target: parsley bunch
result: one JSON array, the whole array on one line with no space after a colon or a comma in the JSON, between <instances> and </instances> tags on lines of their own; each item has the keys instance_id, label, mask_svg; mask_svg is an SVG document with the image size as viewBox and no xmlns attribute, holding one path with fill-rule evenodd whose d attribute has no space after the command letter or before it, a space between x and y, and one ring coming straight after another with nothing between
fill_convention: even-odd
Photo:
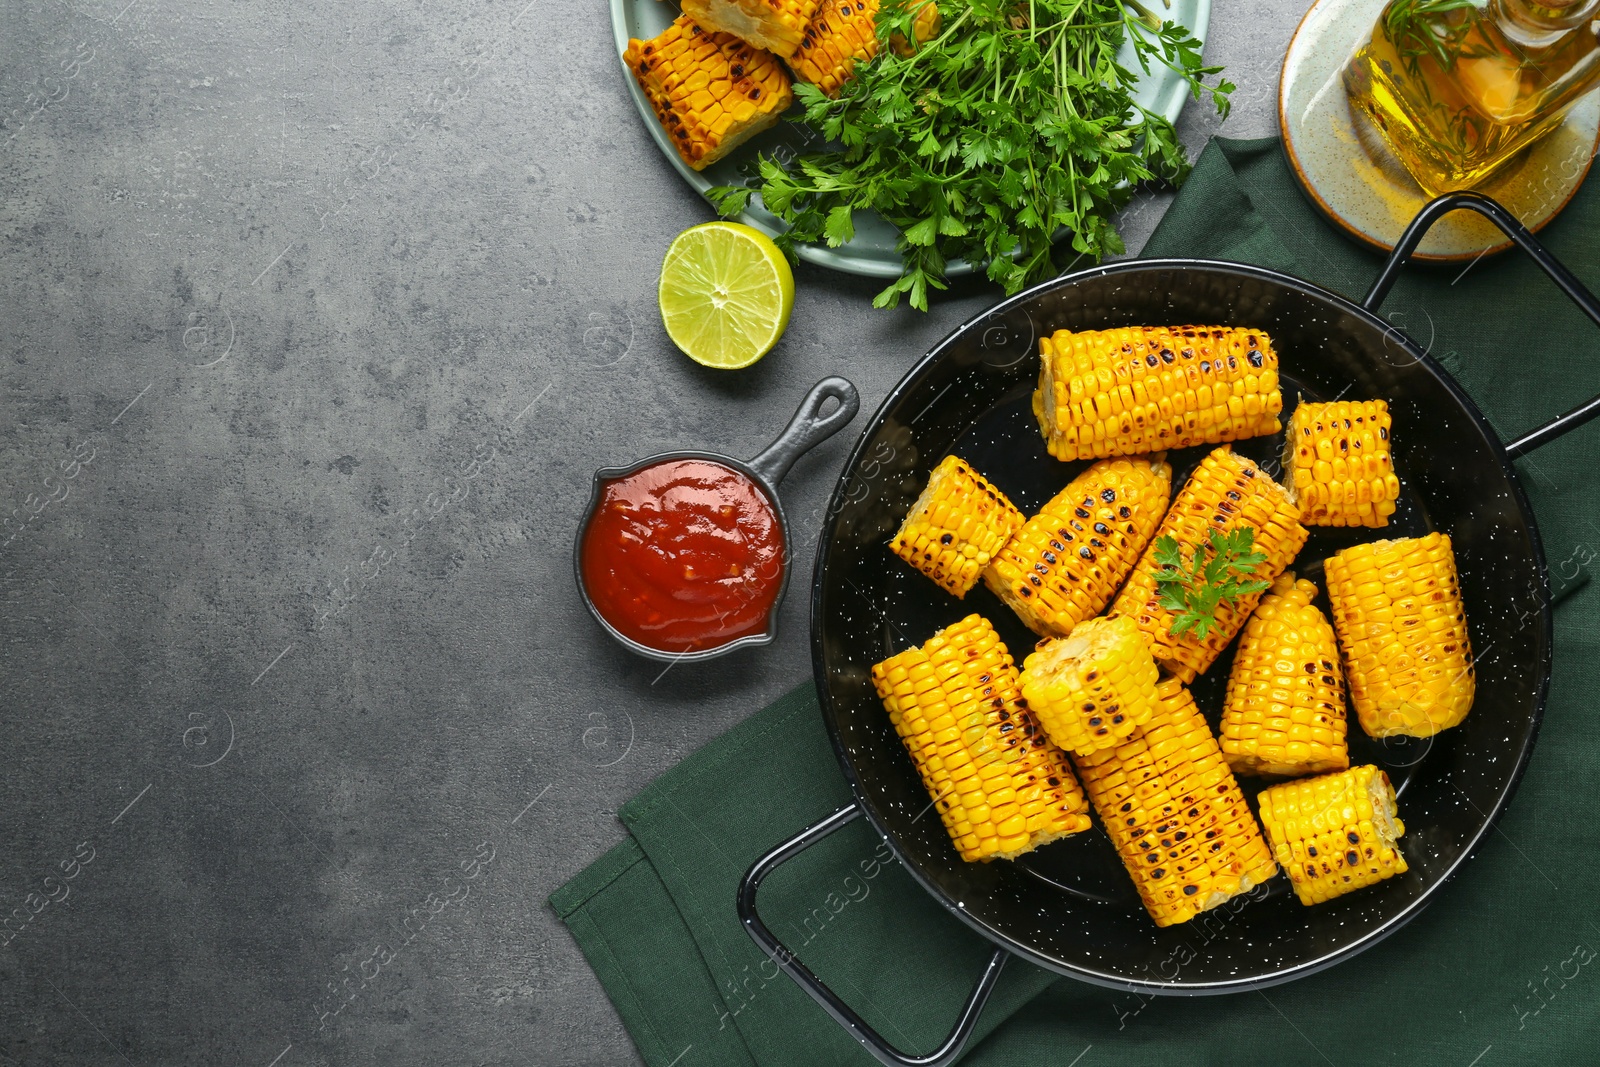
<instances>
[{"instance_id":1,"label":"parsley bunch","mask_svg":"<svg viewBox=\"0 0 1600 1067\"><path fill-rule=\"evenodd\" d=\"M1200 43L1180 25L1160 22L1135 0L942 0L943 28L937 37L899 55L890 40L915 41L913 23L926 0L885 0L877 18L878 54L831 100L810 84L795 84L805 123L826 138L829 148L789 160L763 155L746 172L767 208L788 225L780 246L822 242L837 247L854 236L853 213L871 207L900 230L901 276L873 300L876 307L894 307L905 293L915 309L927 310L929 288L945 289L945 267L952 258L987 264L987 275L1009 294L1062 272L1053 239L1065 230L1074 255L1098 258L1124 250L1112 220L1139 182L1181 182L1191 166L1170 122L1136 105L1129 94L1132 75L1115 61L1124 39L1133 41L1144 73L1156 62L1184 74L1196 99L1204 89L1224 116L1232 84L1202 82L1222 68L1203 66ZM753 188L723 185L708 193L722 215L736 215L747 207Z\"/></svg>"},{"instance_id":2,"label":"parsley bunch","mask_svg":"<svg viewBox=\"0 0 1600 1067\"><path fill-rule=\"evenodd\" d=\"M1192 629L1202 641L1216 624L1215 613L1223 602L1266 590L1271 583L1264 580L1246 580L1267 557L1254 549L1254 529L1242 526L1228 535L1212 529L1208 544L1195 544L1191 564L1185 561L1180 545L1172 535L1164 535L1155 542L1154 560L1161 568L1155 575L1157 593L1161 607L1177 614L1169 632L1176 637Z\"/></svg>"}]
</instances>

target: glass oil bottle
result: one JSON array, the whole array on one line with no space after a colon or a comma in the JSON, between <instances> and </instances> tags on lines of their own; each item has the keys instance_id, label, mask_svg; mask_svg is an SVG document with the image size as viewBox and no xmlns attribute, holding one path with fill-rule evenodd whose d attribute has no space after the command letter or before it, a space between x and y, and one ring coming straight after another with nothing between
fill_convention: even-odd
<instances>
[{"instance_id":1,"label":"glass oil bottle","mask_svg":"<svg viewBox=\"0 0 1600 1067\"><path fill-rule=\"evenodd\" d=\"M1570 106L1600 82L1600 0L1391 0L1377 21L1370 40L1357 51L1342 73L1353 106L1370 118L1404 166L1429 195L1480 185L1540 137L1558 127Z\"/></svg>"}]
</instances>

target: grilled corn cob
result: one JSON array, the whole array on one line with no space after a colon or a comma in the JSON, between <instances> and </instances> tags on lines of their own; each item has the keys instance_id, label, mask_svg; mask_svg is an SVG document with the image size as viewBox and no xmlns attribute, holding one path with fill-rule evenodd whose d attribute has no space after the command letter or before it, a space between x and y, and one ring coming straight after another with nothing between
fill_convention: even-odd
<instances>
[{"instance_id":1,"label":"grilled corn cob","mask_svg":"<svg viewBox=\"0 0 1600 1067\"><path fill-rule=\"evenodd\" d=\"M1159 456L1104 460L1092 465L1055 496L994 556L983 576L987 585L1030 629L1043 636L1064 636L1081 622L1100 613L1131 571L1165 513L1170 499L1171 470Z\"/></svg>"},{"instance_id":2,"label":"grilled corn cob","mask_svg":"<svg viewBox=\"0 0 1600 1067\"><path fill-rule=\"evenodd\" d=\"M1289 565L1305 543L1308 533L1298 520L1298 511L1285 490L1250 461L1225 446L1207 455L1177 496L1155 537L1174 536L1185 558L1191 558L1196 545L1209 539L1211 531L1229 533L1241 527L1253 528L1255 549L1268 557L1255 571L1257 579L1272 580ZM1244 624L1263 594L1246 594L1220 604L1215 613L1215 625L1203 640L1190 631L1175 637L1170 632L1176 615L1161 605L1156 586L1155 540L1151 542L1109 610L1111 614L1132 616L1148 639L1157 662L1186 683L1208 668Z\"/></svg>"},{"instance_id":3,"label":"grilled corn cob","mask_svg":"<svg viewBox=\"0 0 1600 1067\"><path fill-rule=\"evenodd\" d=\"M1436 532L1423 537L1380 541L1347 548L1325 562L1327 587L1349 681L1351 699L1364 730L1371 736L1428 736L1461 723L1472 706L1475 690L1473 658L1450 537Z\"/></svg>"},{"instance_id":4,"label":"grilled corn cob","mask_svg":"<svg viewBox=\"0 0 1600 1067\"><path fill-rule=\"evenodd\" d=\"M890 544L891 551L957 597L963 597L975 585L992 559L1024 523L1024 517L1001 492L958 457L949 455L934 469L924 490L916 500Z\"/></svg>"},{"instance_id":5,"label":"grilled corn cob","mask_svg":"<svg viewBox=\"0 0 1600 1067\"><path fill-rule=\"evenodd\" d=\"M684 162L695 170L704 169L756 134L775 125L792 100L789 78L771 54L728 33L714 32L685 15L679 16L664 32L649 41L631 40L624 58Z\"/></svg>"},{"instance_id":6,"label":"grilled corn cob","mask_svg":"<svg viewBox=\"0 0 1600 1067\"><path fill-rule=\"evenodd\" d=\"M1078 625L1068 637L1043 641L1026 659L1019 683L1025 700L1050 740L1061 749L1081 754L1113 746L1148 721L1156 708L1158 671L1138 627L1127 618L1089 620Z\"/></svg>"},{"instance_id":7,"label":"grilled corn cob","mask_svg":"<svg viewBox=\"0 0 1600 1067\"><path fill-rule=\"evenodd\" d=\"M1302 511L1302 521L1308 525L1380 527L1386 525L1399 497L1399 481L1393 471L1390 450L1391 419L1385 401L1371 401L1318 403L1301 401L1292 414L1285 443L1285 468L1292 472L1291 490Z\"/></svg>"},{"instance_id":8,"label":"grilled corn cob","mask_svg":"<svg viewBox=\"0 0 1600 1067\"><path fill-rule=\"evenodd\" d=\"M1312 604L1317 586L1287 571L1276 580L1245 628L1232 666L1220 726L1222 752L1235 774L1290 776L1314 774L1348 768L1344 688L1334 631L1322 612Z\"/></svg>"},{"instance_id":9,"label":"grilled corn cob","mask_svg":"<svg viewBox=\"0 0 1600 1067\"><path fill-rule=\"evenodd\" d=\"M805 31L799 49L786 60L797 81L814 84L829 97L836 96L841 87L852 78L856 64L869 62L876 54L878 46L874 23L880 6L879 0L823 0ZM914 26L917 41L927 41L937 34L940 21L938 7L929 0L918 11ZM906 55L913 48L897 34L891 43L898 54Z\"/></svg>"},{"instance_id":10,"label":"grilled corn cob","mask_svg":"<svg viewBox=\"0 0 1600 1067\"><path fill-rule=\"evenodd\" d=\"M1020 697L1014 662L992 626L979 615L972 615L943 630L919 648L911 648L872 667L873 683L939 811L950 835L964 861L1008 859L1089 827L1088 804L1063 753L1049 744Z\"/></svg>"},{"instance_id":11,"label":"grilled corn cob","mask_svg":"<svg viewBox=\"0 0 1600 1067\"><path fill-rule=\"evenodd\" d=\"M1073 758L1084 785L1153 920L1161 927L1183 922L1271 878L1277 868L1235 780L1191 695L1176 679L1168 678L1159 685L1160 705L1150 722L1116 747Z\"/></svg>"},{"instance_id":12,"label":"grilled corn cob","mask_svg":"<svg viewBox=\"0 0 1600 1067\"><path fill-rule=\"evenodd\" d=\"M1302 904L1313 905L1408 871L1407 862L1395 846L1405 827L1397 815L1395 792L1384 770L1368 764L1333 774L1275 785L1258 794L1261 821L1277 862L1285 869Z\"/></svg>"},{"instance_id":13,"label":"grilled corn cob","mask_svg":"<svg viewBox=\"0 0 1600 1067\"><path fill-rule=\"evenodd\" d=\"M1137 327L1077 332L1061 330L1041 341L1041 376L1032 403L1051 455L1063 460L1138 454L1201 444L1226 442L1277 432L1282 405L1277 357L1266 334L1258 330L1184 326L1180 327Z\"/></svg>"},{"instance_id":14,"label":"grilled corn cob","mask_svg":"<svg viewBox=\"0 0 1600 1067\"><path fill-rule=\"evenodd\" d=\"M683 13L709 30L731 34L759 48L767 49L786 60L801 47L803 35L818 6L818 0L683 0L680 6Z\"/></svg>"}]
</instances>

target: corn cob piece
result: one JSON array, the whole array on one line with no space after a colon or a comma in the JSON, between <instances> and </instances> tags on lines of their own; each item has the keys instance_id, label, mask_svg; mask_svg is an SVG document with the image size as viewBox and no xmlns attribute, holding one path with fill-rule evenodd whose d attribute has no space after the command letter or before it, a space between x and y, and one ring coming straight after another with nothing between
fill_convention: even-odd
<instances>
[{"instance_id":1,"label":"corn cob piece","mask_svg":"<svg viewBox=\"0 0 1600 1067\"><path fill-rule=\"evenodd\" d=\"M1475 669L1450 536L1435 532L1424 537L1379 541L1347 548L1325 562L1327 587L1349 681L1351 699L1364 730L1371 736L1428 736L1459 724L1471 709L1475 692Z\"/></svg>"},{"instance_id":2,"label":"corn cob piece","mask_svg":"<svg viewBox=\"0 0 1600 1067\"><path fill-rule=\"evenodd\" d=\"M1308 532L1298 521L1298 510L1285 490L1250 461L1225 446L1210 453L1189 478L1110 610L1110 614L1132 616L1149 641L1156 661L1187 684L1207 669L1244 625L1263 593L1247 594L1221 603L1215 613L1216 624L1203 640L1191 630L1177 637L1169 633L1176 615L1161 605L1156 585L1155 541L1169 535L1175 538L1185 558L1191 558L1196 545L1208 540L1213 530L1228 534L1241 527L1253 528L1255 549L1268 557L1255 571L1256 578L1270 581L1287 568L1307 540Z\"/></svg>"},{"instance_id":3,"label":"corn cob piece","mask_svg":"<svg viewBox=\"0 0 1600 1067\"><path fill-rule=\"evenodd\" d=\"M924 490L916 500L890 544L891 551L960 599L976 584L991 560L1021 527L1025 518L1001 492L957 456L949 455L934 469Z\"/></svg>"},{"instance_id":4,"label":"corn cob piece","mask_svg":"<svg viewBox=\"0 0 1600 1067\"><path fill-rule=\"evenodd\" d=\"M1292 414L1285 443L1284 466L1292 475L1290 489L1302 511L1302 521L1308 525L1385 527L1399 497L1399 481L1393 470L1390 449L1391 418L1385 401L1370 401L1318 403L1301 401Z\"/></svg>"},{"instance_id":5,"label":"corn cob piece","mask_svg":"<svg viewBox=\"0 0 1600 1067\"><path fill-rule=\"evenodd\" d=\"M823 0L805 30L799 48L787 62L797 81L813 84L832 98L852 76L856 64L869 62L877 53L875 21L879 5L878 0Z\"/></svg>"},{"instance_id":6,"label":"corn cob piece","mask_svg":"<svg viewBox=\"0 0 1600 1067\"><path fill-rule=\"evenodd\" d=\"M1277 357L1265 332L1249 329L1183 326L1179 327L1138 327L1076 332L1061 330L1041 340L1041 376L1032 403L1050 454L1063 461L1152 452L1201 444L1226 442L1278 432L1282 407Z\"/></svg>"},{"instance_id":7,"label":"corn cob piece","mask_svg":"<svg viewBox=\"0 0 1600 1067\"><path fill-rule=\"evenodd\" d=\"M1317 904L1408 871L1406 860L1395 846L1405 828L1397 813L1396 795L1384 770L1367 764L1334 774L1273 785L1259 794L1260 819L1277 861L1285 870L1302 905Z\"/></svg>"},{"instance_id":8,"label":"corn cob piece","mask_svg":"<svg viewBox=\"0 0 1600 1067\"><path fill-rule=\"evenodd\" d=\"M875 23L880 4L878 0L823 0L805 31L799 49L786 60L797 81L815 84L825 94L832 97L851 79L857 64L869 62L876 54L878 46ZM940 21L938 7L930 0L918 10L914 25L916 41L928 41L937 34ZM914 48L897 34L891 42L897 54L908 55Z\"/></svg>"},{"instance_id":9,"label":"corn cob piece","mask_svg":"<svg viewBox=\"0 0 1600 1067\"><path fill-rule=\"evenodd\" d=\"M1065 636L1078 624L1099 614L1128 576L1165 513L1170 499L1171 469L1159 456L1103 460L1091 466L1046 504L993 558L984 573L985 584L1040 636Z\"/></svg>"},{"instance_id":10,"label":"corn cob piece","mask_svg":"<svg viewBox=\"0 0 1600 1067\"><path fill-rule=\"evenodd\" d=\"M1148 911L1159 927L1184 922L1273 877L1277 868L1244 797L1190 693L1175 679L1167 678L1159 686L1161 704L1150 722L1116 747L1073 758L1084 785Z\"/></svg>"},{"instance_id":11,"label":"corn cob piece","mask_svg":"<svg viewBox=\"0 0 1600 1067\"><path fill-rule=\"evenodd\" d=\"M1234 659L1220 724L1220 745L1233 773L1292 777L1348 768L1343 677L1333 627L1312 601L1317 591L1315 584L1288 572L1280 575L1247 624Z\"/></svg>"},{"instance_id":12,"label":"corn cob piece","mask_svg":"<svg viewBox=\"0 0 1600 1067\"><path fill-rule=\"evenodd\" d=\"M1043 641L1026 659L1019 683L1026 702L1051 741L1063 749L1080 755L1117 745L1137 728L1147 723L1156 709L1158 671L1144 638L1130 618L1091 619L1077 626L1068 637Z\"/></svg>"},{"instance_id":13,"label":"corn cob piece","mask_svg":"<svg viewBox=\"0 0 1600 1067\"><path fill-rule=\"evenodd\" d=\"M789 79L773 55L730 34L714 32L683 14L658 36L648 41L630 40L624 58L684 162L698 172L755 135L775 125L792 100Z\"/></svg>"},{"instance_id":14,"label":"corn cob piece","mask_svg":"<svg viewBox=\"0 0 1600 1067\"><path fill-rule=\"evenodd\" d=\"M1020 696L1014 661L988 621L974 614L944 629L919 648L911 648L872 667L873 682L895 728L917 768L961 857L969 862L1011 858L1089 827L1088 804L1064 754L1050 745Z\"/></svg>"},{"instance_id":15,"label":"corn cob piece","mask_svg":"<svg viewBox=\"0 0 1600 1067\"><path fill-rule=\"evenodd\" d=\"M788 59L800 48L805 31L819 5L818 0L683 0L680 6L683 14L709 30L731 34L756 47L769 50L781 58Z\"/></svg>"}]
</instances>

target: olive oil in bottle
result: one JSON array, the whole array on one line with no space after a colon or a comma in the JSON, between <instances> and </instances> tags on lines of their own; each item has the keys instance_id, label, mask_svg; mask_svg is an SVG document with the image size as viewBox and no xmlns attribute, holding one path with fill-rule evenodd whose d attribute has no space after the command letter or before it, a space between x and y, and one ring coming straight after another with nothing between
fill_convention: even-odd
<instances>
[{"instance_id":1,"label":"olive oil in bottle","mask_svg":"<svg viewBox=\"0 0 1600 1067\"><path fill-rule=\"evenodd\" d=\"M1352 105L1368 116L1407 169L1429 195L1480 185L1527 146L1556 128L1572 104L1600 83L1600 0L1486 0L1391 0L1378 19L1369 42L1356 52L1342 74Z\"/></svg>"}]
</instances>

